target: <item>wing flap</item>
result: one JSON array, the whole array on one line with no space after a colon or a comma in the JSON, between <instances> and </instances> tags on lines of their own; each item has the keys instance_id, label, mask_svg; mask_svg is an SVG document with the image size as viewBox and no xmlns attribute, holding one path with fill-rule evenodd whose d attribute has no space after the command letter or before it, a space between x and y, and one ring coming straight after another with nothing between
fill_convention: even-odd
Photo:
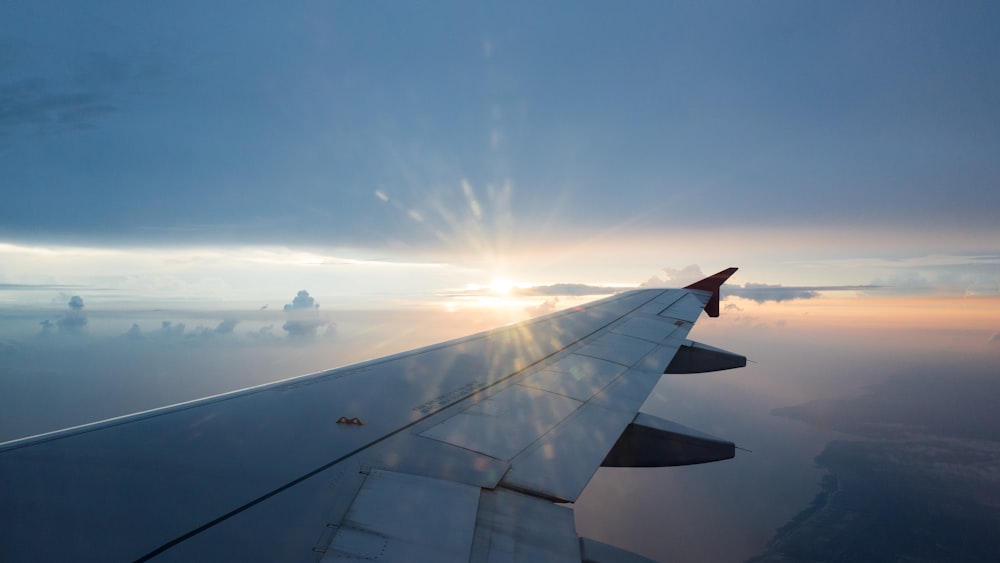
<instances>
[{"instance_id":1,"label":"wing flap","mask_svg":"<svg viewBox=\"0 0 1000 563\"><path fill-rule=\"evenodd\" d=\"M478 562L534 561L579 563L581 559L581 549L575 526L572 510L540 498L499 488L494 491L483 490L480 497L471 561Z\"/></svg>"},{"instance_id":2,"label":"wing flap","mask_svg":"<svg viewBox=\"0 0 1000 563\"><path fill-rule=\"evenodd\" d=\"M383 443L359 453L355 457L364 468L381 469L448 480L479 487L492 488L497 486L502 476L506 473L510 466L508 461L497 459L488 455L434 439L421 436L414 431L397 435Z\"/></svg>"},{"instance_id":3,"label":"wing flap","mask_svg":"<svg viewBox=\"0 0 1000 563\"><path fill-rule=\"evenodd\" d=\"M337 530L329 547L324 554L323 561L357 560L362 561L380 560L395 561L407 560L468 562L472 546L480 495L480 488L454 482L380 470L372 470Z\"/></svg>"}]
</instances>

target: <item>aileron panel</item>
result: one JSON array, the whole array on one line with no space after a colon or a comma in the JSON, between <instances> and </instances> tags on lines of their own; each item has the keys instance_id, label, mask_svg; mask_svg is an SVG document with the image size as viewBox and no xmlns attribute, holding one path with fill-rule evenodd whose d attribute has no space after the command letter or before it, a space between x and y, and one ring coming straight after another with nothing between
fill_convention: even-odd
<instances>
[{"instance_id":1,"label":"aileron panel","mask_svg":"<svg viewBox=\"0 0 1000 563\"><path fill-rule=\"evenodd\" d=\"M324 555L324 560L338 560L342 558L355 558L363 560L407 560L468 561L472 546L480 489L476 487L435 479L385 471L372 470L337 531L329 548Z\"/></svg>"},{"instance_id":2,"label":"aileron panel","mask_svg":"<svg viewBox=\"0 0 1000 563\"><path fill-rule=\"evenodd\" d=\"M514 385L479 403L475 404L441 423L425 431L420 435L485 454L497 459L508 460L512 458L580 406L581 402L558 394L518 385Z\"/></svg>"}]
</instances>

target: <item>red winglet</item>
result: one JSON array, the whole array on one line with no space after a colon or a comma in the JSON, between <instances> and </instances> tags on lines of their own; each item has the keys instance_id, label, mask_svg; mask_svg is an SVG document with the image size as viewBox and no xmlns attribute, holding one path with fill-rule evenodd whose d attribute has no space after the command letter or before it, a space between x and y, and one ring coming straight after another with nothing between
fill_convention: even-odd
<instances>
[{"instance_id":1,"label":"red winglet","mask_svg":"<svg viewBox=\"0 0 1000 563\"><path fill-rule=\"evenodd\" d=\"M712 296L706 304L704 308L705 312L711 317L719 317L719 289L723 283L737 271L737 267L731 267L696 282L685 287L684 289L690 289L708 291L712 291Z\"/></svg>"}]
</instances>

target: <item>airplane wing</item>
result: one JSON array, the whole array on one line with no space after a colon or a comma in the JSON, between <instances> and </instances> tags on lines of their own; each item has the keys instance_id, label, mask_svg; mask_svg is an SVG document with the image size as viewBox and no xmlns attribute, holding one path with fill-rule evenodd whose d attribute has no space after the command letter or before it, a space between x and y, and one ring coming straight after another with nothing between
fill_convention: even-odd
<instances>
[{"instance_id":1,"label":"airplane wing","mask_svg":"<svg viewBox=\"0 0 1000 563\"><path fill-rule=\"evenodd\" d=\"M686 339L702 311L718 316L719 287L736 269L730 268L682 289L629 291L582 306L463 338L359 364L47 434L0 444L0 558L5 561L242 560L293 561L388 560L473 561L531 560L574 561L637 557L620 549L577 537L572 511L557 503L574 502L599 466L648 467L710 462L734 457L734 444L638 411L662 374L700 372L745 366L746 358Z\"/></svg>"}]
</instances>

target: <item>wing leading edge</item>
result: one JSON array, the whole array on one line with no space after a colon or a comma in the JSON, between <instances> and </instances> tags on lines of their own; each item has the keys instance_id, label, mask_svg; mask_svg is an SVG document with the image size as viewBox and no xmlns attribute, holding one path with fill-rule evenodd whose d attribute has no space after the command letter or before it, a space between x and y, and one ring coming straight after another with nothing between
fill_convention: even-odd
<instances>
[{"instance_id":1,"label":"wing leading edge","mask_svg":"<svg viewBox=\"0 0 1000 563\"><path fill-rule=\"evenodd\" d=\"M515 559L580 561L586 553L624 553L577 537L571 511L552 502L574 502L599 466L653 467L709 462L734 457L734 444L638 411L663 373L688 373L744 366L745 357L687 340L688 333L702 311L717 317L719 288L736 269L731 268L681 289L630 291L577 308L403 354L202 400L0 445L0 487L5 526L0 527L0 551L8 560L180 560L213 558L264 560L421 559L447 561ZM336 423L340 419L364 421L364 425Z\"/></svg>"}]
</instances>

